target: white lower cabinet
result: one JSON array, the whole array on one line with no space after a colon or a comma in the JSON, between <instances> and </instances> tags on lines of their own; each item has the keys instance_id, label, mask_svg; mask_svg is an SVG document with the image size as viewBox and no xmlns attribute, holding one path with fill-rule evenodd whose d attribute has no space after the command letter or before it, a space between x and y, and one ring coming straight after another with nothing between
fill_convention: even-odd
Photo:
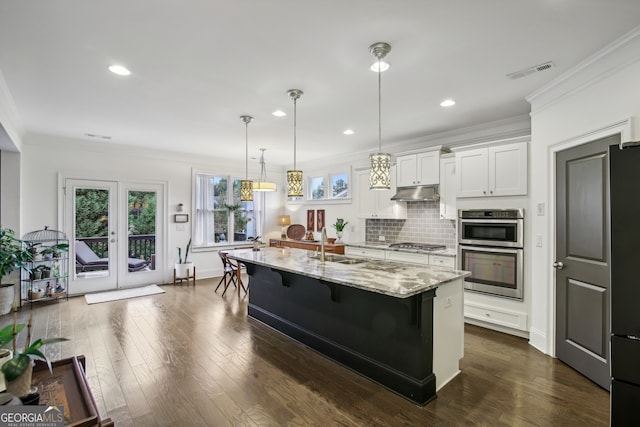
<instances>
[{"instance_id":1,"label":"white lower cabinet","mask_svg":"<svg viewBox=\"0 0 640 427\"><path fill-rule=\"evenodd\" d=\"M469 301L465 301L464 306L464 314L465 318L497 325L503 327L523 331L527 331L527 313L483 304Z\"/></svg>"},{"instance_id":2,"label":"white lower cabinet","mask_svg":"<svg viewBox=\"0 0 640 427\"><path fill-rule=\"evenodd\" d=\"M438 266L450 268L455 268L456 262L455 257L442 255L428 254L398 251L384 250L385 254L385 259L392 261L405 262L425 265Z\"/></svg>"},{"instance_id":3,"label":"white lower cabinet","mask_svg":"<svg viewBox=\"0 0 640 427\"><path fill-rule=\"evenodd\" d=\"M345 255L350 256L367 258L380 259L385 259L385 250L381 249L369 248L346 246L345 249Z\"/></svg>"}]
</instances>

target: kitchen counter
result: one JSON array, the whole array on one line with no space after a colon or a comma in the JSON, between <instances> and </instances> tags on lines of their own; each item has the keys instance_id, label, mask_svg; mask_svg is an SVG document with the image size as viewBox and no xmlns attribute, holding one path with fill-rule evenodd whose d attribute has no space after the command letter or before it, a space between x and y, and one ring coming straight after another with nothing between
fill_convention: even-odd
<instances>
[{"instance_id":1,"label":"kitchen counter","mask_svg":"<svg viewBox=\"0 0 640 427\"><path fill-rule=\"evenodd\" d=\"M345 245L347 246L365 248L381 249L387 251L405 252L409 253L428 254L447 256L452 257L456 257L457 253L456 249L450 248L443 249L430 251L409 249L403 248L397 248L389 247L390 243L376 243L359 242L355 243L349 243Z\"/></svg>"},{"instance_id":2,"label":"kitchen counter","mask_svg":"<svg viewBox=\"0 0 640 427\"><path fill-rule=\"evenodd\" d=\"M264 248L259 251L243 250L229 251L229 257L245 264L249 277L248 316L273 328L347 367L371 379L418 404L425 404L436 397L436 391L459 373L459 360L463 357L464 335L462 279L468 272L422 264L353 258L333 254L334 261L321 262L313 252L300 249Z\"/></svg>"},{"instance_id":3,"label":"kitchen counter","mask_svg":"<svg viewBox=\"0 0 640 427\"><path fill-rule=\"evenodd\" d=\"M229 251L229 257L242 262L250 262L260 265L267 266L313 278L383 294L398 298L406 298L433 289L444 283L468 276L469 272L447 268L382 260L364 260L357 264L346 264L338 262L322 262L318 259L310 256L315 253L307 251L294 249L264 248L260 251L244 250Z\"/></svg>"}]
</instances>

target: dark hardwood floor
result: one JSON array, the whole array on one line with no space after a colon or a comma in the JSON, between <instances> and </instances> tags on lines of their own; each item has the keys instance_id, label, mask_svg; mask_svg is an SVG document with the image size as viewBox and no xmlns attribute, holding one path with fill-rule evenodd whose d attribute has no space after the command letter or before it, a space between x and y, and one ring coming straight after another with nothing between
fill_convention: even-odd
<instances>
[{"instance_id":1,"label":"dark hardwood floor","mask_svg":"<svg viewBox=\"0 0 640 427\"><path fill-rule=\"evenodd\" d=\"M462 373L440 391L436 400L421 407L342 367L246 316L246 298L239 299L237 293L229 292L222 298L213 291L218 280L199 280L196 287L165 285L163 294L88 306L82 296L68 301L23 308L18 314L20 322L26 322L30 311L34 313L34 337L66 336L70 341L45 347L46 353L54 359L83 354L87 356L87 375L101 414L112 418L118 426L279 426L283 425L364 426L446 426L469 425L506 426L603 426L608 424L609 394L564 364L537 351L523 339L468 325L465 331L465 356L462 362ZM0 327L12 322L11 315L0 317Z\"/></svg>"}]
</instances>

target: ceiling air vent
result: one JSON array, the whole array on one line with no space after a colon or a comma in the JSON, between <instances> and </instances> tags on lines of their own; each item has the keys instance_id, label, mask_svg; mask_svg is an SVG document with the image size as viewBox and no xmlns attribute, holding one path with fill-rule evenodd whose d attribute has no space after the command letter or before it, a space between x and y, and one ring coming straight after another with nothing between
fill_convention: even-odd
<instances>
[{"instance_id":1,"label":"ceiling air vent","mask_svg":"<svg viewBox=\"0 0 640 427\"><path fill-rule=\"evenodd\" d=\"M553 61L549 61L544 63L521 70L505 75L510 79L515 80L529 75L535 73L547 70L554 67Z\"/></svg>"}]
</instances>

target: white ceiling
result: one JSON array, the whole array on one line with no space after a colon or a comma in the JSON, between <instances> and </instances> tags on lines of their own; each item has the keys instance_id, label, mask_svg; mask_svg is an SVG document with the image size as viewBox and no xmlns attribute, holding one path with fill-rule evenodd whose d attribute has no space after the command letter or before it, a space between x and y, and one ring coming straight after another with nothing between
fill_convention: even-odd
<instances>
[{"instance_id":1,"label":"white ceiling","mask_svg":"<svg viewBox=\"0 0 640 427\"><path fill-rule=\"evenodd\" d=\"M96 1L78 0L22 1L0 0L0 68L26 133L46 134L97 141L84 134L109 135L104 144L123 144L244 160L244 126L238 117L246 113L256 118L249 126L250 156L259 156L259 147L266 147L268 164L290 165L293 160L293 104L286 92L293 87L305 91L298 103L298 162L335 155L377 149L377 75L368 69L374 59L368 52L369 45L382 40L393 45L387 58L392 68L382 75L383 105L383 146L438 133L529 113L529 106L524 97L640 24L640 0L395 0L125 0ZM557 67L516 80L509 80L506 74L551 60ZM123 64L133 72L129 77L118 77L107 70L108 64ZM438 104L449 96L458 102L446 110ZM281 119L270 115L278 108L290 115ZM355 129L355 136L342 135L345 128Z\"/></svg>"}]
</instances>

